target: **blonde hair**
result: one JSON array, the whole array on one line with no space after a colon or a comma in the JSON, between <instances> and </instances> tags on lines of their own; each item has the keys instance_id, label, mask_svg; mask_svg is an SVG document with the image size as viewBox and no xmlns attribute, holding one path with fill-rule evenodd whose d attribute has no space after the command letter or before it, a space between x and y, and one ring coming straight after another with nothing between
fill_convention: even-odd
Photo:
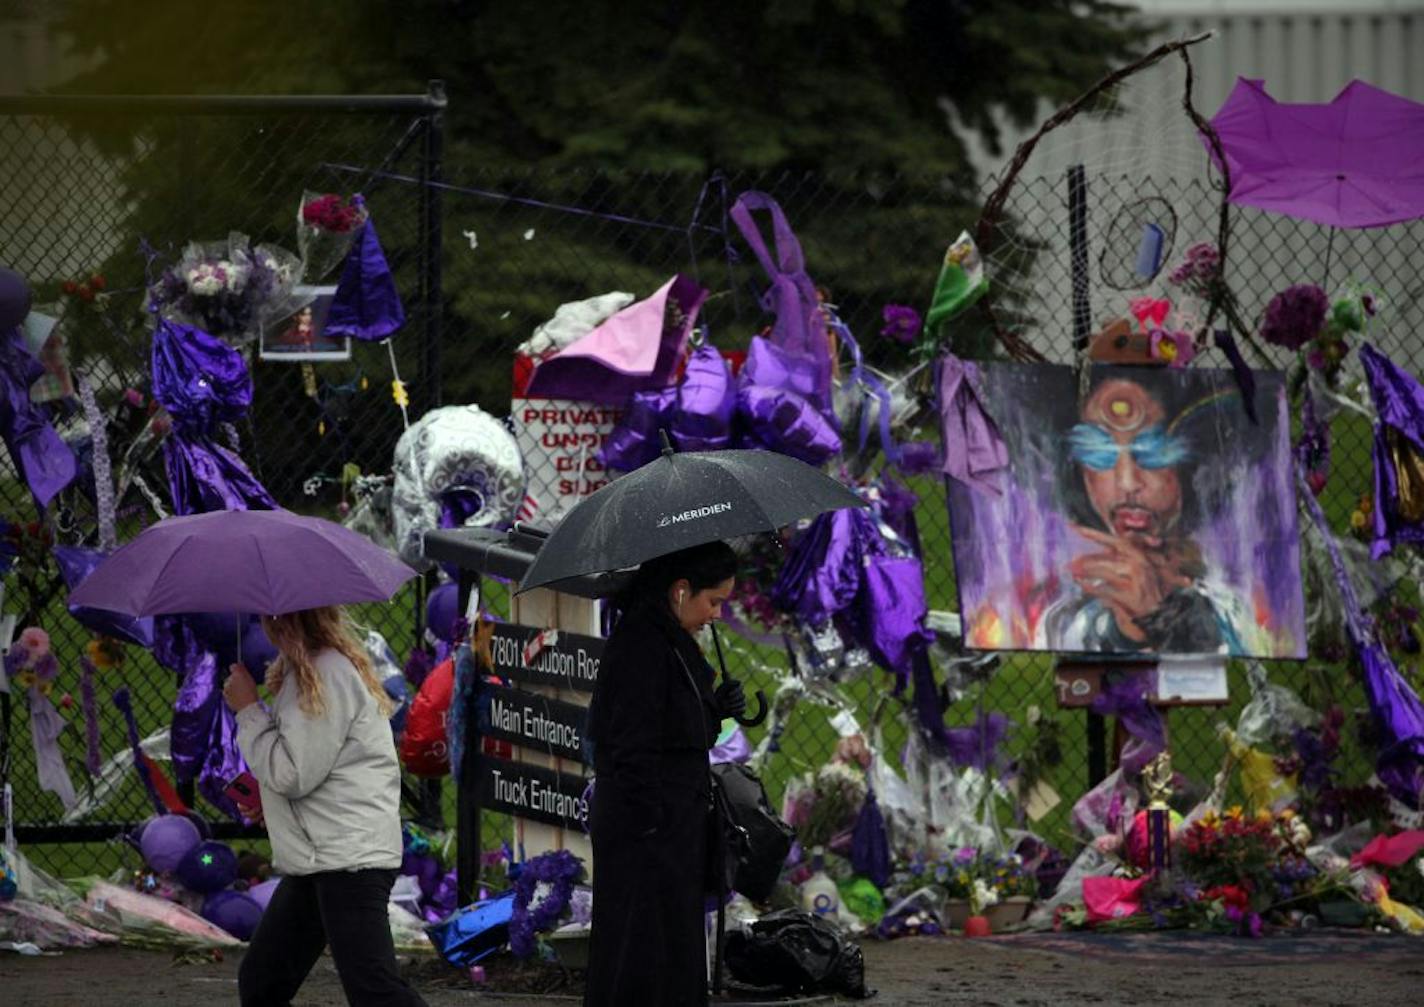
<instances>
[{"instance_id":1,"label":"blonde hair","mask_svg":"<svg viewBox=\"0 0 1424 1007\"><path fill-rule=\"evenodd\" d=\"M310 717L321 717L325 711L325 699L321 677L314 663L315 656L325 649L337 650L351 662L365 687L375 700L382 717L389 717L393 711L393 703L375 676L368 655L348 617L340 607L330 606L275 616L262 616L262 627L279 654L270 666L266 676L267 687L274 693L280 690L289 675L295 681L300 709Z\"/></svg>"}]
</instances>

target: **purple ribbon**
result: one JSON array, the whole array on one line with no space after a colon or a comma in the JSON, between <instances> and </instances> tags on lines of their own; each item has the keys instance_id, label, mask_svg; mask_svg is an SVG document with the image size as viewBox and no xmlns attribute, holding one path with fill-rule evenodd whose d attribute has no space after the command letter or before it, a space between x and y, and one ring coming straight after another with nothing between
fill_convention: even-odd
<instances>
[{"instance_id":1,"label":"purple ribbon","mask_svg":"<svg viewBox=\"0 0 1424 1007\"><path fill-rule=\"evenodd\" d=\"M864 366L862 352L850 329L839 318L833 317L830 325L849 349L853 363L850 378L851 382L860 384L878 405L878 423L881 446L888 464L896 465L900 464L900 452L892 434L893 409L891 395L882 381ZM871 409L863 408L860 415L859 450L864 453L869 437Z\"/></svg>"},{"instance_id":2,"label":"purple ribbon","mask_svg":"<svg viewBox=\"0 0 1424 1007\"><path fill-rule=\"evenodd\" d=\"M1214 332L1214 342L1227 358L1230 364L1241 394L1243 405L1248 416L1253 424L1259 424L1255 401L1255 382L1253 372L1241 353L1234 339L1228 330L1221 329Z\"/></svg>"},{"instance_id":3,"label":"purple ribbon","mask_svg":"<svg viewBox=\"0 0 1424 1007\"><path fill-rule=\"evenodd\" d=\"M34 496L38 510L42 512L54 497L75 479L78 469L73 452L51 425L45 412L31 401L29 389L46 371L27 349L21 329L14 328L0 338L0 434L15 466Z\"/></svg>"},{"instance_id":4,"label":"purple ribbon","mask_svg":"<svg viewBox=\"0 0 1424 1007\"><path fill-rule=\"evenodd\" d=\"M868 879L879 888L884 889L891 879L892 865L887 830L873 789L868 791L852 832L850 858L853 870Z\"/></svg>"},{"instance_id":5,"label":"purple ribbon","mask_svg":"<svg viewBox=\"0 0 1424 1007\"><path fill-rule=\"evenodd\" d=\"M152 777L149 765L142 751L140 736L132 706L130 693L125 686L112 693L112 701L124 720L129 743L134 759L135 769L144 787L156 814L161 816L168 813L168 809L161 797L155 782Z\"/></svg>"},{"instance_id":6,"label":"purple ribbon","mask_svg":"<svg viewBox=\"0 0 1424 1007\"><path fill-rule=\"evenodd\" d=\"M1321 507L1305 481L1304 474L1297 468L1297 478L1308 512L1325 543L1341 598L1347 630L1355 647L1363 669L1363 684L1380 739L1376 765L1377 774L1391 794L1412 808L1420 809L1424 786L1424 704L1396 668L1386 649L1378 642L1373 622L1364 611Z\"/></svg>"},{"instance_id":7,"label":"purple ribbon","mask_svg":"<svg viewBox=\"0 0 1424 1007\"><path fill-rule=\"evenodd\" d=\"M67 811L77 803L77 796L58 746L58 739L65 726L65 722L48 698L36 687L31 686L28 693L30 730L35 757L37 779L41 788L57 795Z\"/></svg>"}]
</instances>

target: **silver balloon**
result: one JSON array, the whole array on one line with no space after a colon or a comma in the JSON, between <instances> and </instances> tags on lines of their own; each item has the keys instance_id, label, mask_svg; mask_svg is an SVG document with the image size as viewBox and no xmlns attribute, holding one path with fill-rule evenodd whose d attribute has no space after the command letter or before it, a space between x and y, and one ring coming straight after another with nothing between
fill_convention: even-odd
<instances>
[{"instance_id":1,"label":"silver balloon","mask_svg":"<svg viewBox=\"0 0 1424 1007\"><path fill-rule=\"evenodd\" d=\"M430 566L421 556L421 535L440 526L442 496L449 494L468 494L476 508L463 522L462 527L490 527L513 519L521 503L524 489L524 465L515 439L500 421L473 405L441 407L425 414L402 435L394 450L392 508L397 549L405 561L422 569Z\"/></svg>"}]
</instances>

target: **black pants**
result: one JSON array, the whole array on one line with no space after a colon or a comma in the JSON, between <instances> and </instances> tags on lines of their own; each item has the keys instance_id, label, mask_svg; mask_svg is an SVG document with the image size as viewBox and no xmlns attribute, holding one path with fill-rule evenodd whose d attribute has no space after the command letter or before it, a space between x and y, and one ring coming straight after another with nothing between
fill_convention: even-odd
<instances>
[{"instance_id":1,"label":"black pants","mask_svg":"<svg viewBox=\"0 0 1424 1007\"><path fill-rule=\"evenodd\" d=\"M273 894L239 969L239 993L242 1007L282 1007L289 1004L328 943L347 1001L357 1007L425 1007L425 1001L401 979L397 967L386 907L397 871L386 868L284 877Z\"/></svg>"}]
</instances>

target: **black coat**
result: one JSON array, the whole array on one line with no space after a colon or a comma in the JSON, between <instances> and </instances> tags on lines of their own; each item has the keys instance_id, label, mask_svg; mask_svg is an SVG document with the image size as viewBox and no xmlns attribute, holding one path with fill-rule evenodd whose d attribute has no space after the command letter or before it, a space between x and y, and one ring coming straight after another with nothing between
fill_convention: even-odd
<instances>
[{"instance_id":1,"label":"black coat","mask_svg":"<svg viewBox=\"0 0 1424 1007\"><path fill-rule=\"evenodd\" d=\"M585 1007L667 1007L706 1003L705 890L709 795L708 749L715 743L720 724L712 692L712 672L692 637L663 608L643 604L622 617L605 646L588 723L594 750L595 783L591 819L594 866L592 940Z\"/></svg>"}]
</instances>

